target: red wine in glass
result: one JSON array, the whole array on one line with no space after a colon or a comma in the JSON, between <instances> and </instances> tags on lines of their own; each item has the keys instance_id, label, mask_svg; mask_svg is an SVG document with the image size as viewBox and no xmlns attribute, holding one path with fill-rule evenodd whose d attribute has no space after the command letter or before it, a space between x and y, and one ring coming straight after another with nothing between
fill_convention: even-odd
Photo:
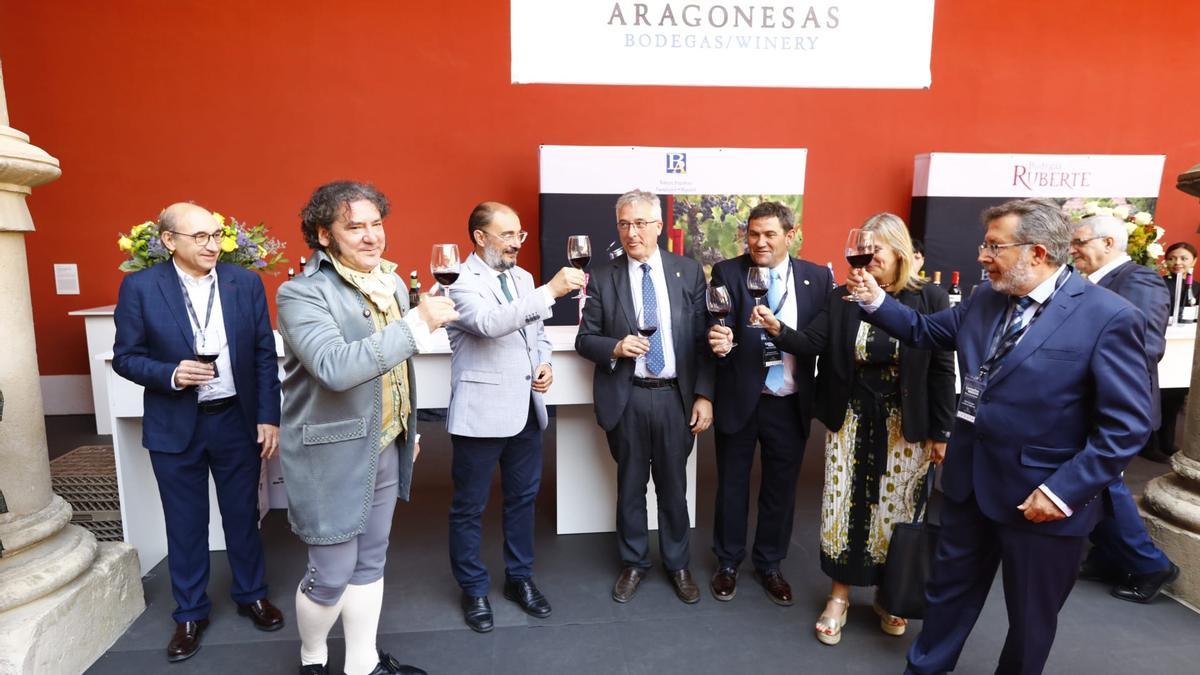
<instances>
[{"instance_id":1,"label":"red wine in glass","mask_svg":"<svg viewBox=\"0 0 1200 675\"><path fill-rule=\"evenodd\" d=\"M652 336L656 333L658 329L658 325L649 325L647 326L638 326L637 332L643 337L648 338Z\"/></svg>"},{"instance_id":2,"label":"red wine in glass","mask_svg":"<svg viewBox=\"0 0 1200 675\"><path fill-rule=\"evenodd\" d=\"M460 273L457 271L439 271L432 274L437 282L444 287L452 285L457 281Z\"/></svg>"},{"instance_id":3,"label":"red wine in glass","mask_svg":"<svg viewBox=\"0 0 1200 675\"><path fill-rule=\"evenodd\" d=\"M591 257L590 255L579 255L569 259L570 265L576 269L582 270L589 264Z\"/></svg>"},{"instance_id":4,"label":"red wine in glass","mask_svg":"<svg viewBox=\"0 0 1200 675\"><path fill-rule=\"evenodd\" d=\"M875 253L874 231L858 228L854 228L849 231L845 248L845 255L848 262L852 267L859 269L865 268L869 264Z\"/></svg>"},{"instance_id":5,"label":"red wine in glass","mask_svg":"<svg viewBox=\"0 0 1200 675\"><path fill-rule=\"evenodd\" d=\"M567 249L568 259L572 267L582 270L590 263L592 251L591 250L590 237L586 235L569 235L567 242ZM584 291L581 289L576 295L572 296L574 300L584 298Z\"/></svg>"},{"instance_id":6,"label":"red wine in glass","mask_svg":"<svg viewBox=\"0 0 1200 675\"><path fill-rule=\"evenodd\" d=\"M861 253L859 254L847 255L846 258L851 267L862 269L866 267L874 256L874 253Z\"/></svg>"},{"instance_id":7,"label":"red wine in glass","mask_svg":"<svg viewBox=\"0 0 1200 675\"><path fill-rule=\"evenodd\" d=\"M215 363L219 355L219 346L217 338L211 335L207 335L202 331L197 331L194 340L194 353L196 360L200 362L213 364L213 379L219 377Z\"/></svg>"},{"instance_id":8,"label":"red wine in glass","mask_svg":"<svg viewBox=\"0 0 1200 675\"><path fill-rule=\"evenodd\" d=\"M431 274L437 280L440 290L437 295L446 295L448 286L453 284L459 276L460 266L457 244L435 244L432 251L430 267Z\"/></svg>"}]
</instances>

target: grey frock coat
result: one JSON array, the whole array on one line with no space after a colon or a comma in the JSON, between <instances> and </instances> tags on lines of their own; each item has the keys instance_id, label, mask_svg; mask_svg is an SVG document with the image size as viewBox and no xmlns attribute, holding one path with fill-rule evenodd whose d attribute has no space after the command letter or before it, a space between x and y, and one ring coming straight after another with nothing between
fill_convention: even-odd
<instances>
[{"instance_id":1,"label":"grey frock coat","mask_svg":"<svg viewBox=\"0 0 1200 675\"><path fill-rule=\"evenodd\" d=\"M399 496L406 501L409 497L416 432L416 385L410 357L418 351L408 324L398 321L377 332L365 296L340 276L325 253L318 250L308 262L301 275L283 284L277 293L278 325L285 346L280 454L289 504L289 521L295 534L307 544L325 545L346 542L363 532L371 509L381 433L382 375L406 360L412 411L406 421L407 432L396 439L399 452ZM405 284L397 277L397 303L406 312L408 301Z\"/></svg>"}]
</instances>

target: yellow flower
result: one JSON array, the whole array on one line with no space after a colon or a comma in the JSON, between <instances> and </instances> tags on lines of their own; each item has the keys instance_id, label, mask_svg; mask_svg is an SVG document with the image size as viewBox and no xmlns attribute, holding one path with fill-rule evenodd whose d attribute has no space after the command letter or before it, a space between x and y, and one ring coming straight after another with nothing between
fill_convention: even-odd
<instances>
[{"instance_id":1,"label":"yellow flower","mask_svg":"<svg viewBox=\"0 0 1200 675\"><path fill-rule=\"evenodd\" d=\"M121 236L118 241L118 246L121 251L126 252L130 251L132 249L133 241L129 237L125 236Z\"/></svg>"},{"instance_id":2,"label":"yellow flower","mask_svg":"<svg viewBox=\"0 0 1200 675\"><path fill-rule=\"evenodd\" d=\"M224 237L221 241L220 247L223 252L230 253L238 248L236 237Z\"/></svg>"},{"instance_id":3,"label":"yellow flower","mask_svg":"<svg viewBox=\"0 0 1200 675\"><path fill-rule=\"evenodd\" d=\"M214 219L222 228L225 224L226 219L223 215L217 212L211 212Z\"/></svg>"},{"instance_id":4,"label":"yellow flower","mask_svg":"<svg viewBox=\"0 0 1200 675\"><path fill-rule=\"evenodd\" d=\"M257 257L260 259L265 258L266 254L266 251L260 244L257 248Z\"/></svg>"},{"instance_id":5,"label":"yellow flower","mask_svg":"<svg viewBox=\"0 0 1200 675\"><path fill-rule=\"evenodd\" d=\"M154 223L151 221L147 221L143 223L132 228L131 235L135 237L142 235L149 228L153 227Z\"/></svg>"}]
</instances>

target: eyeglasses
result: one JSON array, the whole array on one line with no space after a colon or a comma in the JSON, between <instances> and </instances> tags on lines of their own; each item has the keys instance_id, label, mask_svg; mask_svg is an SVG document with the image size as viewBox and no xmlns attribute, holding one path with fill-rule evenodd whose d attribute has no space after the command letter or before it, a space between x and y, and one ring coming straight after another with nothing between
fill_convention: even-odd
<instances>
[{"instance_id":1,"label":"eyeglasses","mask_svg":"<svg viewBox=\"0 0 1200 675\"><path fill-rule=\"evenodd\" d=\"M632 227L636 228L639 231L644 231L652 224L662 222L658 219L652 220L647 220L637 219L639 220L629 221L622 220L617 222L617 228L621 231L627 231Z\"/></svg>"},{"instance_id":2,"label":"eyeglasses","mask_svg":"<svg viewBox=\"0 0 1200 675\"><path fill-rule=\"evenodd\" d=\"M1072 247L1080 247L1093 240L1106 238L1102 235L1081 239L1073 239L1069 242Z\"/></svg>"},{"instance_id":3,"label":"eyeglasses","mask_svg":"<svg viewBox=\"0 0 1200 675\"><path fill-rule=\"evenodd\" d=\"M521 231L514 233L510 232L499 235L494 234L485 230L482 230L484 233L494 237L508 244L517 243L523 243L527 238L529 233L525 231Z\"/></svg>"},{"instance_id":4,"label":"eyeglasses","mask_svg":"<svg viewBox=\"0 0 1200 675\"><path fill-rule=\"evenodd\" d=\"M205 248L211 239L215 240L223 234L222 229L211 233L207 232L201 232L193 234L182 233L174 230L166 230L174 236L183 237L189 237L195 242L198 247Z\"/></svg>"},{"instance_id":5,"label":"eyeglasses","mask_svg":"<svg viewBox=\"0 0 1200 675\"><path fill-rule=\"evenodd\" d=\"M992 243L982 243L977 247L981 254L986 254L989 258L994 258L999 254L1002 249L1006 249L1011 247L1037 245L1035 242L1019 242L1017 243L1000 244Z\"/></svg>"}]
</instances>

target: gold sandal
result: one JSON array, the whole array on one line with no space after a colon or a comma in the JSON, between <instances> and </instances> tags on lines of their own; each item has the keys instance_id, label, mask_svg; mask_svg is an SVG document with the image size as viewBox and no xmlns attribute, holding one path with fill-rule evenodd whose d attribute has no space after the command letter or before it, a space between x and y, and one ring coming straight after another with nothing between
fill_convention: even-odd
<instances>
[{"instance_id":1,"label":"gold sandal","mask_svg":"<svg viewBox=\"0 0 1200 675\"><path fill-rule=\"evenodd\" d=\"M823 614L819 616L815 626L815 633L818 640L822 643L828 645L835 645L840 642L842 629L845 625L849 605L848 600L832 596L828 596L829 601L842 604L843 608L840 617L833 617Z\"/></svg>"},{"instance_id":2,"label":"gold sandal","mask_svg":"<svg viewBox=\"0 0 1200 675\"><path fill-rule=\"evenodd\" d=\"M873 606L875 612L880 618L880 627L883 632L889 635L896 636L901 636L906 632L907 620L901 617L887 613L877 602Z\"/></svg>"}]
</instances>

